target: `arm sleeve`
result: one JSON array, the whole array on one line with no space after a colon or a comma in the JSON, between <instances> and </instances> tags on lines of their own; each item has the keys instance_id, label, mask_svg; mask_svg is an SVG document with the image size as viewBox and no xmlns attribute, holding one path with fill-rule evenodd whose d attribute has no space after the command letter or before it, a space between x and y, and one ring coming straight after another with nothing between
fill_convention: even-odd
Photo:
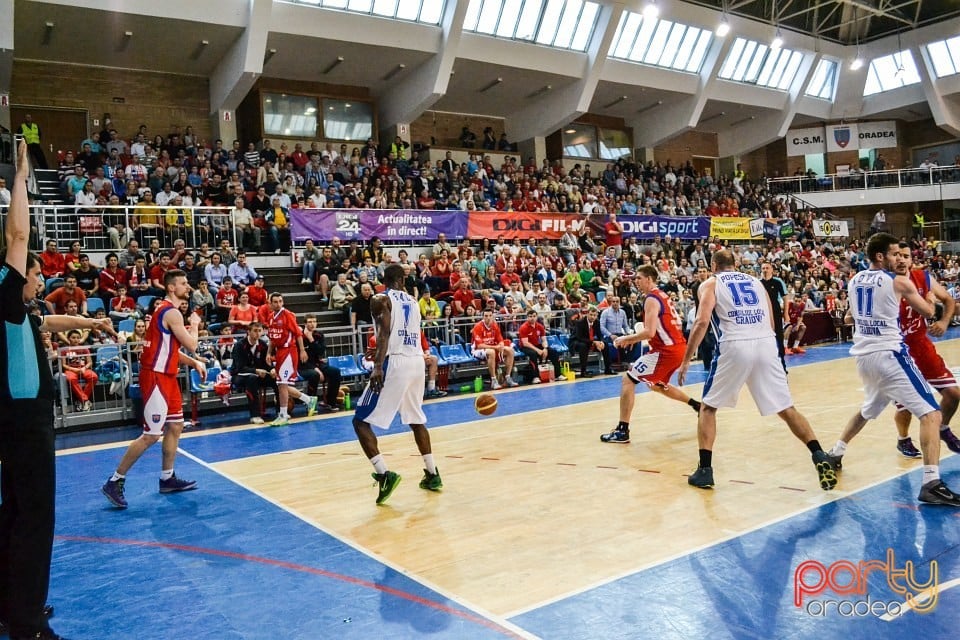
<instances>
[{"instance_id":1,"label":"arm sleeve","mask_svg":"<svg viewBox=\"0 0 960 640\"><path fill-rule=\"evenodd\" d=\"M13 267L8 264L3 264L0 268L0 301L2 301L2 310L0 316L5 321L15 324L21 324L26 316L26 307L23 302L23 287L26 283L26 279Z\"/></svg>"}]
</instances>

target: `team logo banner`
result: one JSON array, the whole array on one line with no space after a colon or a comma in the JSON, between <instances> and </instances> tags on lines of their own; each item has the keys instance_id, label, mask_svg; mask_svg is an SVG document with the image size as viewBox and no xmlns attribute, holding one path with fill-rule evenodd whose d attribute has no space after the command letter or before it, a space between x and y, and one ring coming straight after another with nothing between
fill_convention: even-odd
<instances>
[{"instance_id":1,"label":"team logo banner","mask_svg":"<svg viewBox=\"0 0 960 640\"><path fill-rule=\"evenodd\" d=\"M827 220L813 220L813 233L817 237L845 238L849 236L848 225L847 221Z\"/></svg>"},{"instance_id":2,"label":"team logo banner","mask_svg":"<svg viewBox=\"0 0 960 640\"><path fill-rule=\"evenodd\" d=\"M792 237L795 233L795 229L793 221L788 219L784 220L765 219L763 226L763 238L770 240L778 240Z\"/></svg>"},{"instance_id":3,"label":"team logo banner","mask_svg":"<svg viewBox=\"0 0 960 640\"><path fill-rule=\"evenodd\" d=\"M723 240L748 240L752 238L751 231L751 223L752 219L747 218L713 217L708 219L710 220L710 229L709 234Z\"/></svg>"},{"instance_id":4,"label":"team logo banner","mask_svg":"<svg viewBox=\"0 0 960 640\"><path fill-rule=\"evenodd\" d=\"M855 123L851 124L831 125L826 127L827 152L835 152L860 148L859 147L858 125Z\"/></svg>"}]
</instances>

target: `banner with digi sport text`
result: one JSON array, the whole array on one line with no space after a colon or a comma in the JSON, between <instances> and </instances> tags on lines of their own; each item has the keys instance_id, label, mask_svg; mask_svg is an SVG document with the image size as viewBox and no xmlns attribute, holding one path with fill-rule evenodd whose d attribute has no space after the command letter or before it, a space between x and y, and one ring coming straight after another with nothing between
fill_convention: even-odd
<instances>
[{"instance_id":1,"label":"banner with digi sport text","mask_svg":"<svg viewBox=\"0 0 960 640\"><path fill-rule=\"evenodd\" d=\"M385 241L413 242L436 239L438 233L444 233L450 238L459 238L465 235L467 227L467 213L458 211L386 210L331 209L292 209L290 213L291 229L293 240L313 239L317 241L329 240L335 236L347 241L352 240L368 241L375 236Z\"/></svg>"},{"instance_id":2,"label":"banner with digi sport text","mask_svg":"<svg viewBox=\"0 0 960 640\"><path fill-rule=\"evenodd\" d=\"M723 240L749 240L753 237L751 233L751 218L729 217L711 217L709 234Z\"/></svg>"},{"instance_id":3,"label":"banner with digi sport text","mask_svg":"<svg viewBox=\"0 0 960 640\"><path fill-rule=\"evenodd\" d=\"M624 229L623 235L625 239L634 238L641 240L652 240L656 238L678 238L682 240L701 240L709 237L711 229L710 217L645 215L631 216L618 216L617 221L623 225Z\"/></svg>"}]
</instances>

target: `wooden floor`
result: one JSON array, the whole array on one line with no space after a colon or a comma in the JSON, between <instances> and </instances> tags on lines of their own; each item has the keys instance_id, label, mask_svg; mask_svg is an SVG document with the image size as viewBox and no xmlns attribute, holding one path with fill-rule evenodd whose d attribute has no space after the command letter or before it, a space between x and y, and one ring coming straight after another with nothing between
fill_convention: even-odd
<instances>
[{"instance_id":1,"label":"wooden floor","mask_svg":"<svg viewBox=\"0 0 960 640\"><path fill-rule=\"evenodd\" d=\"M508 617L727 538L733 537L917 468L920 463L897 455L891 409L867 427L848 449L838 490L821 492L808 452L777 417L761 418L745 389L737 409L720 412L714 462L716 490L702 491L688 487L685 476L697 465L696 417L688 407L648 392L637 398L629 445L602 444L598 436L617 423L617 397L483 420L464 414L462 423L431 432L445 491L436 495L417 489L422 464L407 429L380 438L390 467L405 477L386 507L374 505L375 489L360 480L372 470L354 442L240 459L213 465L216 470L308 519L317 526L439 589L498 615ZM851 358L791 368L789 380L797 407L809 418L825 450L831 446L862 399L862 389ZM937 345L948 362L960 360L960 340ZM701 384L686 389L699 398ZM561 383L576 395L577 383Z\"/></svg>"}]
</instances>

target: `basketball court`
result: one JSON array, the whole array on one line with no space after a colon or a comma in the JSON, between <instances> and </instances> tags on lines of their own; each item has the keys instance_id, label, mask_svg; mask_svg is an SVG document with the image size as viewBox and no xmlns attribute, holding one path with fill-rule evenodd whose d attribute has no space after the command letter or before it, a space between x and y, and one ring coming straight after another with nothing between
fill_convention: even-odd
<instances>
[{"instance_id":1,"label":"basketball court","mask_svg":"<svg viewBox=\"0 0 960 640\"><path fill-rule=\"evenodd\" d=\"M183 438L177 474L200 482L198 492L158 495L159 447L152 449L127 477L128 511L113 511L97 490L122 453L126 441L60 451L58 521L50 601L57 607L56 629L68 637L103 638L495 638L799 638L817 635L892 638L908 633L952 634L960 598L960 511L917 505L921 462L900 457L890 409L849 447L837 491L821 492L809 453L777 417L760 418L745 391L738 409L720 412L714 462L716 490L689 488L685 476L697 466L696 417L690 408L646 391L636 402L629 445L602 444L598 436L616 425L620 377L605 377L497 392L496 415L481 418L473 411L473 395L430 402L425 406L444 492L420 491L421 461L408 428L394 426L380 442L388 463L404 480L386 505L377 507L370 467L354 438L350 412L292 422L287 428L237 427L192 433ZM825 449L831 446L863 396L847 345L828 345L790 359L790 384L798 407L811 421ZM877 560L862 582L840 570L825 591L817 593L817 567ZM935 566L936 581L908 591L934 610L926 614L914 611L891 585L927 583ZM960 488L960 461L945 450L942 472L947 483ZM938 344L948 363L960 362L960 340ZM804 562L813 567L802 576L801 606L795 604L796 567ZM699 398L703 369L696 363L690 394Z\"/></svg>"}]
</instances>

